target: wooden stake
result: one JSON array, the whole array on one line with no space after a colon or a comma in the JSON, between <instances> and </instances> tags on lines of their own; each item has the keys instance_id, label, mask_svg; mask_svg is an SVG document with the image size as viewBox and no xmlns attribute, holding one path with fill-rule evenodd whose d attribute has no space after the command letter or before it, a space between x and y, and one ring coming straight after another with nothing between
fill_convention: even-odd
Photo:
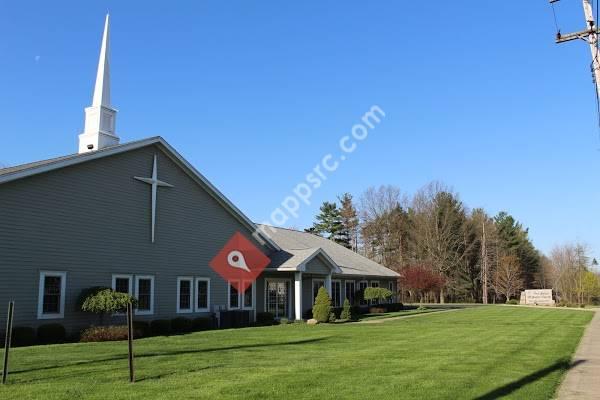
<instances>
[{"instance_id":1,"label":"wooden stake","mask_svg":"<svg viewBox=\"0 0 600 400\"><path fill-rule=\"evenodd\" d=\"M10 301L8 305L8 309L6 329L5 345L4 352L3 369L2 380L2 384L6 384L8 373L8 368L9 354L11 343L12 333L12 329L14 310L14 301Z\"/></svg>"},{"instance_id":2,"label":"wooden stake","mask_svg":"<svg viewBox=\"0 0 600 400\"><path fill-rule=\"evenodd\" d=\"M133 344L133 307L131 301L127 306L128 333L128 358L130 381L131 383L135 383L134 363Z\"/></svg>"}]
</instances>

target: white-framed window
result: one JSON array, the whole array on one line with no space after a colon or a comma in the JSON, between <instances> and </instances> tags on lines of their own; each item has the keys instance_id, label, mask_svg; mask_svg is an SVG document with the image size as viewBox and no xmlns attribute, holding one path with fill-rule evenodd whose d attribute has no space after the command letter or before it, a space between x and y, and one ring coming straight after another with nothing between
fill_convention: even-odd
<instances>
[{"instance_id":1,"label":"white-framed window","mask_svg":"<svg viewBox=\"0 0 600 400\"><path fill-rule=\"evenodd\" d=\"M66 272L44 271L40 271L38 297L38 319L57 319L64 318L65 299L66 287Z\"/></svg>"},{"instance_id":2,"label":"white-framed window","mask_svg":"<svg viewBox=\"0 0 600 400\"><path fill-rule=\"evenodd\" d=\"M394 303L395 300L394 285L393 281L389 281L388 284L388 288L392 293L393 294L389 299L389 304Z\"/></svg>"},{"instance_id":3,"label":"white-framed window","mask_svg":"<svg viewBox=\"0 0 600 400\"><path fill-rule=\"evenodd\" d=\"M196 279L196 284L195 307L195 312L208 312L210 309L210 279L208 278L200 277Z\"/></svg>"},{"instance_id":4,"label":"white-framed window","mask_svg":"<svg viewBox=\"0 0 600 400\"><path fill-rule=\"evenodd\" d=\"M112 274L112 289L117 292L124 293L132 295L133 293L132 287L133 285L133 276L125 274Z\"/></svg>"},{"instance_id":5,"label":"white-framed window","mask_svg":"<svg viewBox=\"0 0 600 400\"><path fill-rule=\"evenodd\" d=\"M360 305L366 305L369 303L365 300L364 299L364 292L365 290L368 286L368 281L364 280L363 281L359 281L358 288L359 286L360 296Z\"/></svg>"},{"instance_id":6,"label":"white-framed window","mask_svg":"<svg viewBox=\"0 0 600 400\"><path fill-rule=\"evenodd\" d=\"M370 284L371 287L373 288L377 288L381 285L379 285L379 281L371 281ZM379 300L377 299L373 299L372 301L371 299L371 304L374 305L378 304L379 302Z\"/></svg>"},{"instance_id":7,"label":"white-framed window","mask_svg":"<svg viewBox=\"0 0 600 400\"><path fill-rule=\"evenodd\" d=\"M136 315L152 315L154 312L154 276L146 275L135 275L135 296L137 300Z\"/></svg>"},{"instance_id":8,"label":"white-framed window","mask_svg":"<svg viewBox=\"0 0 600 400\"><path fill-rule=\"evenodd\" d=\"M240 294L236 287L232 286L234 285L229 284L228 287L228 309L231 310L239 309L240 307Z\"/></svg>"},{"instance_id":9,"label":"white-framed window","mask_svg":"<svg viewBox=\"0 0 600 400\"><path fill-rule=\"evenodd\" d=\"M242 303L242 308L245 310L253 310L254 308L255 300L255 286L253 282L250 286L248 286L243 294Z\"/></svg>"},{"instance_id":10,"label":"white-framed window","mask_svg":"<svg viewBox=\"0 0 600 400\"><path fill-rule=\"evenodd\" d=\"M313 306L317 295L320 288L325 286L325 280L321 279L312 279L312 304Z\"/></svg>"},{"instance_id":11,"label":"white-framed window","mask_svg":"<svg viewBox=\"0 0 600 400\"><path fill-rule=\"evenodd\" d=\"M265 279L265 291L264 306L266 311L272 313L276 319L283 318L290 318L291 305L291 281L283 279Z\"/></svg>"},{"instance_id":12,"label":"white-framed window","mask_svg":"<svg viewBox=\"0 0 600 400\"><path fill-rule=\"evenodd\" d=\"M351 305L354 305L355 295L355 282L353 281L345 281L345 296L349 301Z\"/></svg>"},{"instance_id":13,"label":"white-framed window","mask_svg":"<svg viewBox=\"0 0 600 400\"><path fill-rule=\"evenodd\" d=\"M189 313L193 312L194 292L194 279L191 277L177 277L177 294L176 313Z\"/></svg>"},{"instance_id":14,"label":"white-framed window","mask_svg":"<svg viewBox=\"0 0 600 400\"><path fill-rule=\"evenodd\" d=\"M331 292L332 303L333 307L341 307L343 301L342 297L341 282L340 280L332 280L331 284L331 288L332 294Z\"/></svg>"}]
</instances>

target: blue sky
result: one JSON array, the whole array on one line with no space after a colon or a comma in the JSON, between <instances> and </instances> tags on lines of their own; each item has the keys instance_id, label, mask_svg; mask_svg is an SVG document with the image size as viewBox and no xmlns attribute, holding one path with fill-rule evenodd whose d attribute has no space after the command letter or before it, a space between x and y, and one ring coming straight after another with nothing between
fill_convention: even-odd
<instances>
[{"instance_id":1,"label":"blue sky","mask_svg":"<svg viewBox=\"0 0 600 400\"><path fill-rule=\"evenodd\" d=\"M287 225L302 227L309 225L320 203L347 191L357 196L370 185L395 184L409 195L432 179L450 184L470 207L485 207L491 214L505 209L528 227L535 245L548 252L555 243L578 240L588 243L596 256L600 253L600 237L598 233L600 141L595 99L589 68L591 55L585 42L554 45L555 27L547 0L494 2L492 8L479 1L430 2L404 1L352 1L253 2L239 1L140 2L89 2L3 1L0 16L0 98L1 134L0 163L12 165L76 152L77 136L83 129L83 108L90 105L104 14L111 10L112 70L112 104L118 109L117 130L123 142L161 134L250 217L258 221L268 220L270 214L326 153L335 152L339 141L372 105L378 104L387 116L312 196L312 203ZM580 1L563 0L556 8L563 33L584 28Z\"/></svg>"}]
</instances>

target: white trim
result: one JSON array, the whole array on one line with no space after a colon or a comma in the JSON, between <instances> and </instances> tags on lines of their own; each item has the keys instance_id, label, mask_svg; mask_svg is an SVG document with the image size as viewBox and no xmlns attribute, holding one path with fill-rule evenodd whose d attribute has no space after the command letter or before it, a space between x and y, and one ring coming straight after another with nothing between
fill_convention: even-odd
<instances>
[{"instance_id":1,"label":"white trim","mask_svg":"<svg viewBox=\"0 0 600 400\"><path fill-rule=\"evenodd\" d=\"M317 293L316 295L314 292L314 282L317 281L321 282L323 283L323 287L325 287L325 279L323 278L312 278L311 281L311 308L312 306L313 308Z\"/></svg>"},{"instance_id":2,"label":"white trim","mask_svg":"<svg viewBox=\"0 0 600 400\"><path fill-rule=\"evenodd\" d=\"M133 275L129 274L113 274L112 276L112 280L111 287L113 291L116 291L116 280L119 279L129 279L128 292L129 295L133 295Z\"/></svg>"},{"instance_id":3,"label":"white trim","mask_svg":"<svg viewBox=\"0 0 600 400\"><path fill-rule=\"evenodd\" d=\"M369 281L365 280L359 280L358 283L358 290L361 290L361 283L366 283L365 289L369 287ZM365 300L364 299L364 290L362 294L363 295L363 299L361 302L359 299L359 305L369 305L369 301ZM362 303L363 301L364 303L364 304Z\"/></svg>"},{"instance_id":4,"label":"white trim","mask_svg":"<svg viewBox=\"0 0 600 400\"><path fill-rule=\"evenodd\" d=\"M194 302L194 308L195 312L208 312L210 311L211 299L211 282L210 278L202 277L196 277L195 279ZM198 282L200 281L207 282L207 307L205 308L199 308L198 305Z\"/></svg>"},{"instance_id":5,"label":"white trim","mask_svg":"<svg viewBox=\"0 0 600 400\"><path fill-rule=\"evenodd\" d=\"M344 289L343 296L345 300L347 298L353 307L356 294L356 282L353 280L344 280ZM352 296L352 298L348 298L347 295L347 287L345 286L350 283L351 283L353 288L353 290L351 294Z\"/></svg>"},{"instance_id":6,"label":"white trim","mask_svg":"<svg viewBox=\"0 0 600 400\"><path fill-rule=\"evenodd\" d=\"M295 320L299 321L303 319L302 316L302 294L303 296L302 289L302 272L294 272L294 312Z\"/></svg>"},{"instance_id":7,"label":"white trim","mask_svg":"<svg viewBox=\"0 0 600 400\"><path fill-rule=\"evenodd\" d=\"M331 282L331 291L332 293L330 295L333 301L333 286L336 282L339 283L339 287L340 289L338 299L338 306L336 307L342 307L343 305L343 300L345 296L345 285L344 288L344 294L343 296L342 285L342 281L339 279L333 279ZM335 307L335 301L333 305L331 306Z\"/></svg>"},{"instance_id":8,"label":"white trim","mask_svg":"<svg viewBox=\"0 0 600 400\"><path fill-rule=\"evenodd\" d=\"M39 279L38 296L38 310L37 319L60 319L64 318L65 301L66 291L66 272L48 271L40 271ZM59 306L60 312L51 314L43 313L44 284L46 276L55 277L61 277L60 305Z\"/></svg>"},{"instance_id":9,"label":"white trim","mask_svg":"<svg viewBox=\"0 0 600 400\"><path fill-rule=\"evenodd\" d=\"M177 288L176 309L176 313L181 314L188 313L192 313L194 309L194 303L195 299L194 292L195 294L194 285L195 285L193 277L177 277ZM180 283L183 281L188 281L190 284L189 291L190 289L190 309L180 309L180 300L181 290Z\"/></svg>"},{"instance_id":10,"label":"white trim","mask_svg":"<svg viewBox=\"0 0 600 400\"><path fill-rule=\"evenodd\" d=\"M191 176L208 188L207 192L220 203L237 219L249 228L253 232L259 232L260 236L266 240L275 250L282 250L269 236L260 229L195 168L187 161L170 145L161 136L157 136L141 140L105 148L100 150L59 158L55 161L37 166L33 166L11 173L0 175L0 184L42 173L113 155L118 154L156 144L164 147L165 153L171 160L176 162Z\"/></svg>"},{"instance_id":11,"label":"white trim","mask_svg":"<svg viewBox=\"0 0 600 400\"><path fill-rule=\"evenodd\" d=\"M291 293L292 287L292 280L284 278L264 278L264 290L265 292L263 302L263 311L268 312L267 306L268 294L268 282L289 282L287 297L288 297L288 313L287 318L291 320L292 307L293 305Z\"/></svg>"},{"instance_id":12,"label":"white trim","mask_svg":"<svg viewBox=\"0 0 600 400\"><path fill-rule=\"evenodd\" d=\"M252 305L249 307L245 306L244 303L245 291L244 293L240 293L240 305L242 310L253 310L255 309L256 293L256 286L254 281L251 285Z\"/></svg>"},{"instance_id":13,"label":"white trim","mask_svg":"<svg viewBox=\"0 0 600 400\"><path fill-rule=\"evenodd\" d=\"M230 310L240 310L242 307L242 305L240 297L240 291L236 289L238 293L238 306L236 307L231 307L231 287L232 287L231 283L227 282L227 309Z\"/></svg>"},{"instance_id":14,"label":"white trim","mask_svg":"<svg viewBox=\"0 0 600 400\"><path fill-rule=\"evenodd\" d=\"M298 266L294 269L287 268L277 269L283 271L295 271L306 272L306 264L319 255L323 256L327 262L326 264L331 271L338 274L342 274L342 271L338 264L326 253L326 251L319 247L312 254L307 257L300 263L299 262Z\"/></svg>"},{"instance_id":15,"label":"white trim","mask_svg":"<svg viewBox=\"0 0 600 400\"><path fill-rule=\"evenodd\" d=\"M150 275L135 275L135 298L139 300L139 281L143 279L144 280L151 280L150 297L150 310L138 310L136 307L135 315L154 315L154 297L155 285L154 276Z\"/></svg>"}]
</instances>

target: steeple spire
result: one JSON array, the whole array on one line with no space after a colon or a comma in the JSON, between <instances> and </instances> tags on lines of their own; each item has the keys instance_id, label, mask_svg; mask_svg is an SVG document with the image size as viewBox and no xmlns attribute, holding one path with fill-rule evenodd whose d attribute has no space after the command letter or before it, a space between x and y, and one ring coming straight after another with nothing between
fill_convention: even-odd
<instances>
[{"instance_id":1,"label":"steeple spire","mask_svg":"<svg viewBox=\"0 0 600 400\"><path fill-rule=\"evenodd\" d=\"M92 105L85 109L85 123L84 132L79 135L79 153L99 150L103 148L113 146L119 144L119 139L115 132L116 109L112 108L110 97L110 75L109 62L110 50L109 27L109 15L106 16L98 65L97 74L93 96Z\"/></svg>"},{"instance_id":2,"label":"steeple spire","mask_svg":"<svg viewBox=\"0 0 600 400\"><path fill-rule=\"evenodd\" d=\"M106 14L104 29L98 65L97 74L92 106L103 106L110 107L110 81L109 58L110 43L109 42L109 14Z\"/></svg>"}]
</instances>

